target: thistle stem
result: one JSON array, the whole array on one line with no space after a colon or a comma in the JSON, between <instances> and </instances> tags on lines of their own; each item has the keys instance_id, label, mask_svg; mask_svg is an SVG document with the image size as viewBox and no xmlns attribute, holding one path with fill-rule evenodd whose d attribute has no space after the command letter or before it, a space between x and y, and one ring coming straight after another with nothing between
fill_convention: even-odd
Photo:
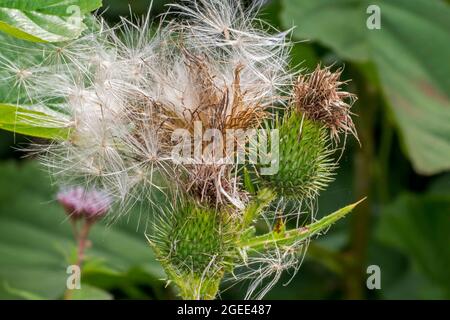
<instances>
[{"instance_id":1,"label":"thistle stem","mask_svg":"<svg viewBox=\"0 0 450 320\"><path fill-rule=\"evenodd\" d=\"M81 270L82 266L85 256L85 251L87 247L88 243L88 236L92 225L92 221L87 220L83 225L80 231L77 230L74 222L73 225L75 231L75 235L77 242L77 253L76 264L79 268L81 274ZM69 289L67 289L64 295L64 300L71 300L72 296L73 290Z\"/></svg>"},{"instance_id":2,"label":"thistle stem","mask_svg":"<svg viewBox=\"0 0 450 320\"><path fill-rule=\"evenodd\" d=\"M88 221L86 221L83 226L78 237L77 261L75 264L81 268L84 260L85 254L85 250L87 246L88 242L88 237L92 224L92 222Z\"/></svg>"}]
</instances>

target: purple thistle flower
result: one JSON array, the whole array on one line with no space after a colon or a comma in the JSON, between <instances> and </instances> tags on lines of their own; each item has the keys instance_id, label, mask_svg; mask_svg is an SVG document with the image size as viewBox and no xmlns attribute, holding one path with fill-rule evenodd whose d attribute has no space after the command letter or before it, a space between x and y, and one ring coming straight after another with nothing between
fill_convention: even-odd
<instances>
[{"instance_id":1,"label":"purple thistle flower","mask_svg":"<svg viewBox=\"0 0 450 320\"><path fill-rule=\"evenodd\" d=\"M101 191L93 190L85 193L83 211L86 219L91 220L96 220L101 218L107 213L111 206L111 198L105 193Z\"/></svg>"},{"instance_id":2,"label":"purple thistle flower","mask_svg":"<svg viewBox=\"0 0 450 320\"><path fill-rule=\"evenodd\" d=\"M96 190L87 191L81 187L74 187L58 192L57 199L64 208L67 214L74 219L85 218L86 220L93 221L100 219L108 212L111 206L111 198L104 192Z\"/></svg>"},{"instance_id":3,"label":"purple thistle flower","mask_svg":"<svg viewBox=\"0 0 450 320\"><path fill-rule=\"evenodd\" d=\"M83 207L84 189L80 187L71 188L63 191L61 191L57 194L57 199L64 208L66 212L71 218L76 219L81 218L82 216Z\"/></svg>"}]
</instances>

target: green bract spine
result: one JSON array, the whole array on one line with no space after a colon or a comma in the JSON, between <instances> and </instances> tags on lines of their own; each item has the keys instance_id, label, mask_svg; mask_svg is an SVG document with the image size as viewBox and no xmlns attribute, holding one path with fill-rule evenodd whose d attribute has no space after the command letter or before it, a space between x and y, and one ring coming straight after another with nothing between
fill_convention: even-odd
<instances>
[{"instance_id":1,"label":"green bract spine","mask_svg":"<svg viewBox=\"0 0 450 320\"><path fill-rule=\"evenodd\" d=\"M333 179L334 173L336 166L333 156L334 151L331 145L329 136L326 127L305 118L299 112L291 111L286 114L281 121L277 121L275 126L279 131L279 157L278 161L279 165L278 172L273 175L260 175L260 181L262 185L271 189L280 195L288 199L303 200L315 198Z\"/></svg>"}]
</instances>

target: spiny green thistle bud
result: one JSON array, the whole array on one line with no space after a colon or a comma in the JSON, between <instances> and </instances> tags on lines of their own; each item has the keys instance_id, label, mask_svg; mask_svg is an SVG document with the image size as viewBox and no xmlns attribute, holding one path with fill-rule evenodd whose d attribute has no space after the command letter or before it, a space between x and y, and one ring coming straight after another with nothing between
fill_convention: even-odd
<instances>
[{"instance_id":1,"label":"spiny green thistle bud","mask_svg":"<svg viewBox=\"0 0 450 320\"><path fill-rule=\"evenodd\" d=\"M168 217L163 218L157 227L157 233L151 237L150 241L158 257L169 276L177 285L183 298L194 299L210 299L214 298L221 280L225 272L232 270L233 261L237 254L235 245L237 234L232 219L227 218L227 213L203 206L193 201L188 201L178 206Z\"/></svg>"},{"instance_id":2,"label":"spiny green thistle bud","mask_svg":"<svg viewBox=\"0 0 450 320\"><path fill-rule=\"evenodd\" d=\"M277 121L276 126L279 130L280 143L279 144L279 171L274 175L261 175L262 184L270 188L280 195L289 199L295 199L300 200L313 198L332 181L333 172L336 166L332 157L333 150L330 145L329 136L326 129L320 124L304 118L299 112L291 111L286 114L281 122Z\"/></svg>"}]
</instances>

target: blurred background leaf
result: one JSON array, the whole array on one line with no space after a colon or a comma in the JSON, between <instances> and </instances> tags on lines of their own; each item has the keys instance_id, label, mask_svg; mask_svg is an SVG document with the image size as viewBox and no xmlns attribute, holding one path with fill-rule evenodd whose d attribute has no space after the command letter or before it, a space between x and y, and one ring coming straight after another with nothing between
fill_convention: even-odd
<instances>
[{"instance_id":1,"label":"blurred background leaf","mask_svg":"<svg viewBox=\"0 0 450 320\"><path fill-rule=\"evenodd\" d=\"M80 290L74 290L72 297L73 300L110 300L114 297L110 294L108 292L92 286L84 284Z\"/></svg>"},{"instance_id":2,"label":"blurred background leaf","mask_svg":"<svg viewBox=\"0 0 450 320\"><path fill-rule=\"evenodd\" d=\"M450 251L449 247L450 241L450 195L441 195L427 194L423 195L403 194L393 203L385 208L382 213L379 227L377 231L379 239L384 243L398 250L410 258L415 268L429 281L442 290L442 297L450 300L450 279L449 275L450 261Z\"/></svg>"},{"instance_id":3,"label":"blurred background leaf","mask_svg":"<svg viewBox=\"0 0 450 320\"><path fill-rule=\"evenodd\" d=\"M25 292L41 297L51 299L60 298L64 294L67 275L66 268L74 261L68 253L74 252L75 248L71 227L63 210L55 201L55 191L51 186L48 174L31 162L19 165L9 162L0 165L0 298L17 298L17 291ZM93 274L103 278L103 282L97 280L98 290L90 289L79 294L93 294L104 287L120 295L123 288L132 287L144 297L156 297L157 293L151 288L165 285L157 280L164 277L161 267L155 260L144 236L145 224L145 216L135 211L112 225L96 225L90 237L93 244L87 254L87 262L82 275L82 283L93 286L89 281ZM123 280L123 276L130 273L141 274L140 279L146 282L136 284L130 279Z\"/></svg>"},{"instance_id":4,"label":"blurred background leaf","mask_svg":"<svg viewBox=\"0 0 450 320\"><path fill-rule=\"evenodd\" d=\"M24 0L0 0L0 30L20 39L36 42L59 42L77 38L86 27L82 21L85 15L98 8L102 5L101 0L36 0L32 1Z\"/></svg>"}]
</instances>

